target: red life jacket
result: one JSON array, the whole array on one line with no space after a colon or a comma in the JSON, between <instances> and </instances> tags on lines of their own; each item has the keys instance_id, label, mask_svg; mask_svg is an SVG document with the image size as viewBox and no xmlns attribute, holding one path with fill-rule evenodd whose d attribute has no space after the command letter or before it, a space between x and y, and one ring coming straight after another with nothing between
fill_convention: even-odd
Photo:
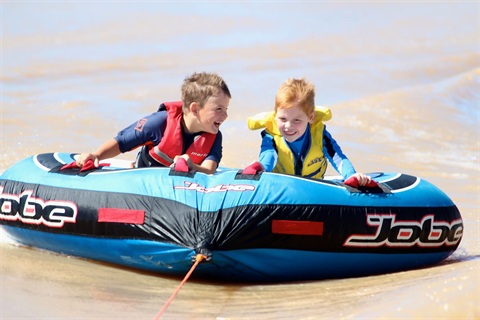
<instances>
[{"instance_id":1,"label":"red life jacket","mask_svg":"<svg viewBox=\"0 0 480 320\"><path fill-rule=\"evenodd\" d=\"M167 124L162 139L158 145L149 148L149 155L157 162L165 166L170 166L173 162L173 158L183 154L183 146L184 144L182 132L182 118L183 114L181 101L169 102L164 103L167 111ZM197 135L194 139L194 141L185 152L195 164L200 165L208 155L212 147L217 134L205 133Z\"/></svg>"}]
</instances>

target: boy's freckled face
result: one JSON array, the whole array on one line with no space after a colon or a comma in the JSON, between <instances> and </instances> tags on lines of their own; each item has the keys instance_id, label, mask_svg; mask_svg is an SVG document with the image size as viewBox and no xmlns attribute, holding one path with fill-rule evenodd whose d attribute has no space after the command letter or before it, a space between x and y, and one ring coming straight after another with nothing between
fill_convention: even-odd
<instances>
[{"instance_id":1,"label":"boy's freckled face","mask_svg":"<svg viewBox=\"0 0 480 320\"><path fill-rule=\"evenodd\" d=\"M203 108L199 109L198 116L202 127L202 131L214 134L218 133L220 125L225 121L228 116L227 111L230 99L225 93L221 92L218 95L210 97L205 104Z\"/></svg>"},{"instance_id":2,"label":"boy's freckled face","mask_svg":"<svg viewBox=\"0 0 480 320\"><path fill-rule=\"evenodd\" d=\"M298 139L305 133L308 123L312 123L314 118L314 113L309 117L299 106L295 106L287 109L282 108L278 109L276 113L275 119L278 127L281 134L287 142L292 142Z\"/></svg>"}]
</instances>

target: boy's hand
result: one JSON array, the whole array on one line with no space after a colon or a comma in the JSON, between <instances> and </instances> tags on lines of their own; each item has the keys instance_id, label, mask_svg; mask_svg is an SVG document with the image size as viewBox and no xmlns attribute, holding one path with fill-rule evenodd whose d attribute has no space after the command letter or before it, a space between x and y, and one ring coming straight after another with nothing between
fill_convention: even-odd
<instances>
[{"instance_id":1,"label":"boy's hand","mask_svg":"<svg viewBox=\"0 0 480 320\"><path fill-rule=\"evenodd\" d=\"M351 176L346 180L344 182L345 184L355 188L357 188L360 186L370 187L374 187L378 186L378 184L368 176L367 176L362 173L355 173L355 174Z\"/></svg>"},{"instance_id":2,"label":"boy's hand","mask_svg":"<svg viewBox=\"0 0 480 320\"><path fill-rule=\"evenodd\" d=\"M257 174L265 171L264 167L263 166L260 162L256 161L254 161L243 170L243 174Z\"/></svg>"},{"instance_id":3,"label":"boy's hand","mask_svg":"<svg viewBox=\"0 0 480 320\"><path fill-rule=\"evenodd\" d=\"M179 158L183 158L186 162L188 166L188 169L191 170L194 168L193 163L191 159L187 154L184 154L180 156L175 156L174 160L173 161L173 166L177 162Z\"/></svg>"},{"instance_id":4,"label":"boy's hand","mask_svg":"<svg viewBox=\"0 0 480 320\"><path fill-rule=\"evenodd\" d=\"M92 160L96 168L97 167L99 166L99 158L97 155L90 153L84 153L80 155L80 156L76 161L77 166L79 167L83 167L88 160Z\"/></svg>"},{"instance_id":5,"label":"boy's hand","mask_svg":"<svg viewBox=\"0 0 480 320\"><path fill-rule=\"evenodd\" d=\"M362 173L356 173L352 176L357 177L359 186L365 186L369 184L372 180L371 181L371 177L367 176Z\"/></svg>"}]
</instances>

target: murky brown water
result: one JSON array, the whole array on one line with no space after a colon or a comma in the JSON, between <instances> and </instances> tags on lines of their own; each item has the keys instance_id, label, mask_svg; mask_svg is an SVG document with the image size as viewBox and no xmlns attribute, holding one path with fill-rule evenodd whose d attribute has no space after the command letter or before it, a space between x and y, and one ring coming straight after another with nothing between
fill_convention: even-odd
<instances>
[{"instance_id":1,"label":"murky brown water","mask_svg":"<svg viewBox=\"0 0 480 320\"><path fill-rule=\"evenodd\" d=\"M434 183L449 195L458 206L464 219L465 231L459 250L442 264L425 269L360 278L266 285L234 284L188 281L166 311L166 319L478 319L480 300L480 165L479 161L480 59L480 3L463 1L448 3L430 2L408 3L376 2L274 2L242 3L220 2L151 2L147 3L75 2L2 2L1 7L1 87L0 172L22 158L41 152L80 152L90 150L138 118L155 110L159 102L178 99L181 80L194 71L211 71L222 74L233 94L227 122L221 127L225 140L223 166L242 167L256 158L260 140L259 133L247 131L245 119L248 115L271 109L277 87L289 76L305 76L317 85L317 104L332 106L334 118L327 126L359 171L396 171L417 175ZM0 319L153 319L181 280L11 245L0 232ZM132 153L122 157L134 159Z\"/></svg>"}]
</instances>

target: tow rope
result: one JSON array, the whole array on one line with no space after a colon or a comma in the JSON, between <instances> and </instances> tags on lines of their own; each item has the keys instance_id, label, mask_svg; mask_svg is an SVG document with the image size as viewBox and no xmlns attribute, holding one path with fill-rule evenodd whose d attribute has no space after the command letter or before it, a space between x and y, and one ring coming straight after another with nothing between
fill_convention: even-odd
<instances>
[{"instance_id":1,"label":"tow rope","mask_svg":"<svg viewBox=\"0 0 480 320\"><path fill-rule=\"evenodd\" d=\"M195 262L180 284L170 297L166 302L162 308L157 314L154 319L157 320L161 318L170 304L174 299L183 286L186 282L195 269L202 260L207 259L207 256L206 256L202 254L197 254L195 258Z\"/></svg>"}]
</instances>

